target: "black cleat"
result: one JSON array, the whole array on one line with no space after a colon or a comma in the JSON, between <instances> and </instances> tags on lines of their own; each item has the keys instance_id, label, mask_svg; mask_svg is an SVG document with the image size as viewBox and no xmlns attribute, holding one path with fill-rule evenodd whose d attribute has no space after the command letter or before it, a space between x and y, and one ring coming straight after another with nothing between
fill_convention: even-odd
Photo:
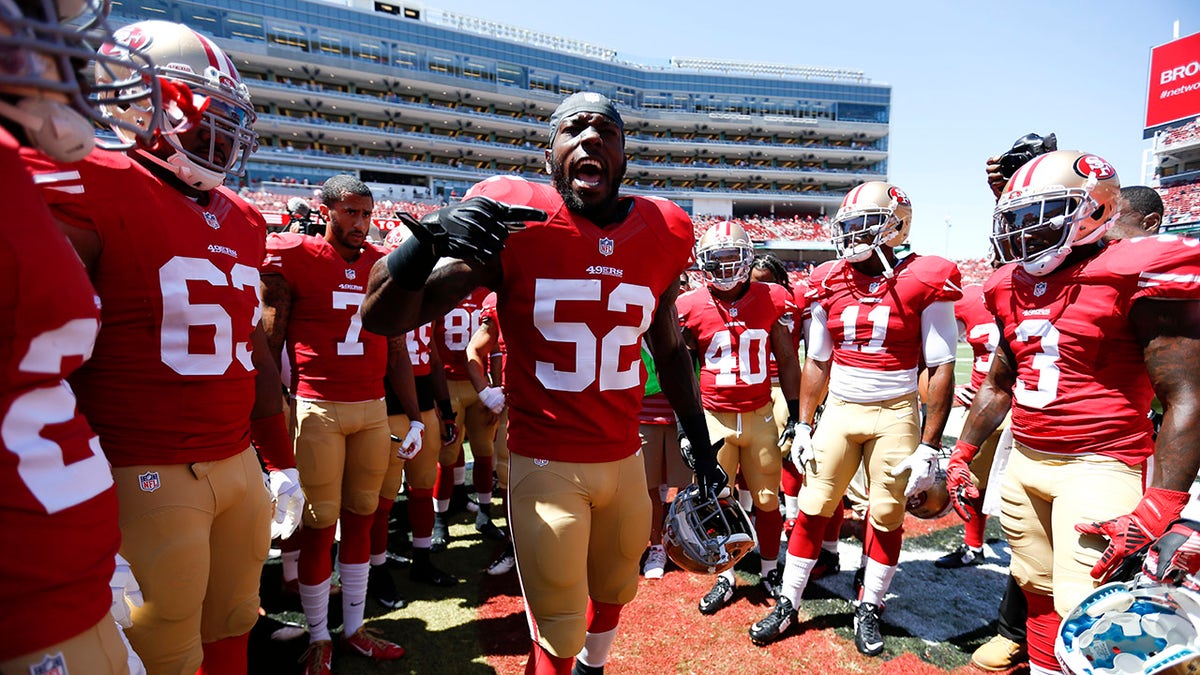
<instances>
[{"instance_id":1,"label":"black cleat","mask_svg":"<svg viewBox=\"0 0 1200 675\"><path fill-rule=\"evenodd\" d=\"M752 643L758 646L764 646L777 639L797 622L797 612L793 607L791 601L782 597L777 600L776 605L768 615L751 626L749 633Z\"/></svg>"},{"instance_id":2,"label":"black cleat","mask_svg":"<svg viewBox=\"0 0 1200 675\"><path fill-rule=\"evenodd\" d=\"M810 579L818 579L837 574L840 570L840 557L838 553L822 548L818 554L818 557L810 575Z\"/></svg>"},{"instance_id":3,"label":"black cleat","mask_svg":"<svg viewBox=\"0 0 1200 675\"><path fill-rule=\"evenodd\" d=\"M778 567L761 576L760 582L760 586L764 592L769 598L778 599L782 583L782 568Z\"/></svg>"},{"instance_id":4,"label":"black cleat","mask_svg":"<svg viewBox=\"0 0 1200 675\"><path fill-rule=\"evenodd\" d=\"M724 577L718 577L713 587L706 595L702 597L699 603L699 611L703 614L708 615L712 615L730 603L733 595L733 585Z\"/></svg>"},{"instance_id":5,"label":"black cleat","mask_svg":"<svg viewBox=\"0 0 1200 675\"><path fill-rule=\"evenodd\" d=\"M448 513L435 513L431 541L430 550L436 552L444 550L448 547L451 537L449 533L447 520L448 516Z\"/></svg>"},{"instance_id":6,"label":"black cleat","mask_svg":"<svg viewBox=\"0 0 1200 675\"><path fill-rule=\"evenodd\" d=\"M388 609L399 609L406 606L407 602L399 593L390 572L385 565L370 566L368 581L368 595L375 599L380 605Z\"/></svg>"},{"instance_id":7,"label":"black cleat","mask_svg":"<svg viewBox=\"0 0 1200 675\"><path fill-rule=\"evenodd\" d=\"M881 633L879 616L880 608L876 605L870 603L860 602L856 609L854 619L855 643L859 652L868 656L875 656L881 653L884 647L884 641Z\"/></svg>"},{"instance_id":8,"label":"black cleat","mask_svg":"<svg viewBox=\"0 0 1200 675\"><path fill-rule=\"evenodd\" d=\"M603 675L604 671L604 666L597 667L587 665L576 659L570 675Z\"/></svg>"},{"instance_id":9,"label":"black cleat","mask_svg":"<svg viewBox=\"0 0 1200 675\"><path fill-rule=\"evenodd\" d=\"M934 562L935 567L943 569L955 569L968 566L972 566L980 564L984 562L984 555L982 549L973 549L963 544L951 552L938 559Z\"/></svg>"},{"instance_id":10,"label":"black cleat","mask_svg":"<svg viewBox=\"0 0 1200 675\"><path fill-rule=\"evenodd\" d=\"M409 576L412 581L439 587L449 587L458 584L460 580L456 577L446 572L439 569L427 560L423 561L414 560Z\"/></svg>"}]
</instances>

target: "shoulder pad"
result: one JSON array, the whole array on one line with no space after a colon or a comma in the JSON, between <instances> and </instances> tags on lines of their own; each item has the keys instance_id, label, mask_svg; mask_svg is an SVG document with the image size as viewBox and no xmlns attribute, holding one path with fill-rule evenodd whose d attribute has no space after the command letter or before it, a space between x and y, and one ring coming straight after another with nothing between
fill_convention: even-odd
<instances>
[{"instance_id":1,"label":"shoulder pad","mask_svg":"<svg viewBox=\"0 0 1200 675\"><path fill-rule=\"evenodd\" d=\"M927 285L939 288L943 286L947 280L953 281L955 287L961 287L961 275L955 263L939 256L914 255L913 259L908 263L907 268L918 280Z\"/></svg>"},{"instance_id":2,"label":"shoulder pad","mask_svg":"<svg viewBox=\"0 0 1200 675\"><path fill-rule=\"evenodd\" d=\"M277 250L286 250L301 247L304 243L306 235L288 232L279 232L268 235L266 242L266 247L268 251Z\"/></svg>"}]
</instances>

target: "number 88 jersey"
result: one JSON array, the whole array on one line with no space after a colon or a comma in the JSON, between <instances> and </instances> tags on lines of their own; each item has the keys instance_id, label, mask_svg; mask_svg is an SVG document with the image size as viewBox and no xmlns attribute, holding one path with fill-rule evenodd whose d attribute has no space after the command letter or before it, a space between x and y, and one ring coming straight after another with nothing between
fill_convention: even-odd
<instances>
[{"instance_id":1,"label":"number 88 jersey","mask_svg":"<svg viewBox=\"0 0 1200 675\"><path fill-rule=\"evenodd\" d=\"M621 200L630 207L624 220L603 229L569 211L553 187L510 177L493 177L474 186L467 196L485 195L506 203L532 206L548 213L546 222L532 223L509 237L501 256L503 279L497 290L497 314L508 348L503 372L510 415L508 442L511 452L529 457L572 462L609 462L631 456L641 448L637 422L646 374L640 356L640 339L651 324L659 298L691 262L693 227L687 214L668 200L637 197Z\"/></svg>"},{"instance_id":2,"label":"number 88 jersey","mask_svg":"<svg viewBox=\"0 0 1200 675\"><path fill-rule=\"evenodd\" d=\"M30 149L22 149L23 158L54 215L65 224L94 232L103 247L92 278L102 302L100 330L92 357L71 379L80 408L100 438L107 458L115 466L163 463L186 463L224 459L249 447L249 415L254 399L254 371L251 359L251 335L260 318L258 266L264 253L265 223L260 214L224 186L210 192L203 206L167 185L124 154L98 150L75 164L59 164Z\"/></svg>"},{"instance_id":3,"label":"number 88 jersey","mask_svg":"<svg viewBox=\"0 0 1200 675\"><path fill-rule=\"evenodd\" d=\"M1128 314L1134 302L1142 298L1193 300L1200 298L1200 241L1168 235L1111 242L1097 255L1039 278L1027 273L1016 262L998 270L983 287L986 306L1003 324L1003 336L1014 356L1017 376L1013 394L1012 428L1015 439L1037 451L1070 454L1100 453L1135 466L1153 453L1152 426L1146 415L1153 395L1140 347Z\"/></svg>"}]
</instances>

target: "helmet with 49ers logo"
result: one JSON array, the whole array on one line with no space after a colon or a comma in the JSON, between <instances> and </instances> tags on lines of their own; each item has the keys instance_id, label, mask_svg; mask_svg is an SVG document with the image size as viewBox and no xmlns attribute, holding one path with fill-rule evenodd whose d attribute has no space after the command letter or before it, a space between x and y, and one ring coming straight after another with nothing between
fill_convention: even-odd
<instances>
[{"instance_id":1,"label":"helmet with 49ers logo","mask_svg":"<svg viewBox=\"0 0 1200 675\"><path fill-rule=\"evenodd\" d=\"M864 261L883 246L894 248L907 242L912 220L912 205L906 193L896 186L880 181L871 181L858 186L848 192L833 220L833 243L839 258L852 263Z\"/></svg>"},{"instance_id":2,"label":"helmet with 49ers logo","mask_svg":"<svg viewBox=\"0 0 1200 675\"><path fill-rule=\"evenodd\" d=\"M115 35L119 47L105 45L108 50L127 48L150 59L162 84L162 114L154 147L139 149L139 155L169 170L185 184L197 190L206 191L221 185L227 176L243 176L248 155L257 148L257 134L251 129L256 117L248 91L231 59L210 39L182 24L163 21L141 21L118 30ZM113 102L105 110L112 118L138 124L148 116L145 109ZM97 71L97 80L103 82L108 74ZM126 138L122 128L113 128L118 135Z\"/></svg>"},{"instance_id":3,"label":"helmet with 49ers logo","mask_svg":"<svg viewBox=\"0 0 1200 675\"><path fill-rule=\"evenodd\" d=\"M1074 247L1098 241L1111 224L1117 210L1120 185L1116 171L1109 162L1095 155L1077 151L1055 151L1035 158L1018 169L1004 188L994 212L992 240L996 254L1002 263L1020 262L1028 274L1042 276L1054 271L1066 258Z\"/></svg>"},{"instance_id":4,"label":"helmet with 49ers logo","mask_svg":"<svg viewBox=\"0 0 1200 675\"><path fill-rule=\"evenodd\" d=\"M722 291L730 291L749 279L754 259L754 250L752 241L744 229L736 223L723 221L715 223L702 236L697 245L697 263L705 280L708 285Z\"/></svg>"}]
</instances>

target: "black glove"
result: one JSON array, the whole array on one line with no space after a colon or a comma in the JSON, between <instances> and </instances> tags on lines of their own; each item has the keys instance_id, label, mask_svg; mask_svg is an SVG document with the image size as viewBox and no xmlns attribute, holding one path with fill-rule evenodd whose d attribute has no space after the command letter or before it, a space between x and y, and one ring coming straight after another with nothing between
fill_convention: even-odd
<instances>
[{"instance_id":1,"label":"black glove","mask_svg":"<svg viewBox=\"0 0 1200 675\"><path fill-rule=\"evenodd\" d=\"M1158 583L1178 583L1186 576L1200 571L1200 522L1189 520L1176 520L1165 534L1152 545L1142 567L1142 575Z\"/></svg>"},{"instance_id":2,"label":"black glove","mask_svg":"<svg viewBox=\"0 0 1200 675\"><path fill-rule=\"evenodd\" d=\"M728 476L717 460L718 451L725 444L722 439L712 444L709 452L695 454L694 458L695 466L694 470L697 483L704 492L715 499L728 486Z\"/></svg>"},{"instance_id":3,"label":"black glove","mask_svg":"<svg viewBox=\"0 0 1200 675\"><path fill-rule=\"evenodd\" d=\"M695 459L691 443L682 429L678 429L678 441L681 455L685 463L689 470L695 471Z\"/></svg>"},{"instance_id":4,"label":"black glove","mask_svg":"<svg viewBox=\"0 0 1200 675\"><path fill-rule=\"evenodd\" d=\"M782 448L786 446L789 442L793 441L796 435L796 427L798 423L797 419L789 417L786 422L783 432L779 435L778 447ZM790 461L790 453L784 456L784 459Z\"/></svg>"},{"instance_id":5,"label":"black glove","mask_svg":"<svg viewBox=\"0 0 1200 675\"><path fill-rule=\"evenodd\" d=\"M525 221L545 221L547 216L546 212L530 207L504 204L488 197L479 196L466 199L459 203L428 214L421 219L413 231L418 240L433 247L434 253L439 257L452 257L467 261L486 262L499 254L510 230L521 229Z\"/></svg>"}]
</instances>

